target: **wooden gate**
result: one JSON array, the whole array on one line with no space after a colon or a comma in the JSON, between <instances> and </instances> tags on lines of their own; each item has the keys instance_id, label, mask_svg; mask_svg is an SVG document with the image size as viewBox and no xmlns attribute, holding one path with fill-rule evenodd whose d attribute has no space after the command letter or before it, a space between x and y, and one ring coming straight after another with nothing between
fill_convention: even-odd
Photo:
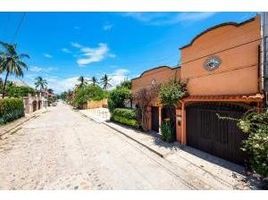
<instances>
[{"instance_id":1,"label":"wooden gate","mask_svg":"<svg viewBox=\"0 0 268 200\"><path fill-rule=\"evenodd\" d=\"M155 106L151 107L151 114L152 126L152 130L159 132L159 108L157 107L153 107Z\"/></svg>"},{"instance_id":2,"label":"wooden gate","mask_svg":"<svg viewBox=\"0 0 268 200\"><path fill-rule=\"evenodd\" d=\"M226 116L234 118L240 118L246 110L242 107L233 105L213 104L197 104L186 107L187 127L187 145L194 147L212 154L223 158L227 160L241 164L244 162L246 157L244 152L240 150L242 140L247 138L246 134L242 133L237 126L236 121L219 119L216 114L218 114L222 116Z\"/></svg>"}]
</instances>

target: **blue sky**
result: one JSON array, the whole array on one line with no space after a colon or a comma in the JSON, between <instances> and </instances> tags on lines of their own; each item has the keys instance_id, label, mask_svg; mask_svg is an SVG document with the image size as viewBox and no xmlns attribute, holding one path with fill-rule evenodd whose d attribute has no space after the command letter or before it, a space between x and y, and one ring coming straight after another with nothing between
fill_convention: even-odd
<instances>
[{"instance_id":1,"label":"blue sky","mask_svg":"<svg viewBox=\"0 0 268 200\"><path fill-rule=\"evenodd\" d=\"M82 75L89 79L93 76L99 78L105 73L109 75L112 79L112 84L116 85L126 78L130 79L137 76L145 70L162 65L175 66L179 63L180 57L180 53L178 48L189 43L193 37L208 28L217 24L230 21L241 22L250 18L257 14L244 12L236 13L124 13L72 13L26 13L25 17L16 35L16 31L24 13L0 13L0 40L7 42L14 42L18 44L18 50L30 55L32 59L26 60L29 68L22 80L33 86L34 78L40 75L49 81L48 87L52 88L57 92L61 92L65 90L70 89L75 85L78 77Z\"/></svg>"}]
</instances>

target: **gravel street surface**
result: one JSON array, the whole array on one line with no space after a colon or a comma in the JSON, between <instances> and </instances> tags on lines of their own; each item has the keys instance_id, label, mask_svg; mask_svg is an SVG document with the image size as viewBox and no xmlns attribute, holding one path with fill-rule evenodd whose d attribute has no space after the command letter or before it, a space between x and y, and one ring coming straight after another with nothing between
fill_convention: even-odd
<instances>
[{"instance_id":1,"label":"gravel street surface","mask_svg":"<svg viewBox=\"0 0 268 200\"><path fill-rule=\"evenodd\" d=\"M195 175L193 171L188 171L186 165L178 166L167 160L162 158L135 142L103 124L92 121L88 118L84 117L81 113L74 111L71 107L60 102L56 107L50 107L47 111L25 123L15 131L8 134L0 140L0 189L232 189L227 187L213 187L213 182L201 180L200 176Z\"/></svg>"},{"instance_id":2,"label":"gravel street surface","mask_svg":"<svg viewBox=\"0 0 268 200\"><path fill-rule=\"evenodd\" d=\"M182 178L177 176L169 167L165 161L161 158L131 141L121 136L115 131L103 125L92 121L82 116L63 103L59 103L57 107L52 107L44 114L23 124L21 128L11 134L0 140L0 188L3 189L189 189L193 187Z\"/></svg>"}]
</instances>

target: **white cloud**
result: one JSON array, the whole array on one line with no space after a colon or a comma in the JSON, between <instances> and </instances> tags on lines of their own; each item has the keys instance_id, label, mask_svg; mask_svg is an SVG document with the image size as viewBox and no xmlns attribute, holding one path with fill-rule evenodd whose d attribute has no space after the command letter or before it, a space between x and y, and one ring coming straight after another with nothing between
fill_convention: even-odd
<instances>
[{"instance_id":1,"label":"white cloud","mask_svg":"<svg viewBox=\"0 0 268 200\"><path fill-rule=\"evenodd\" d=\"M76 42L71 42L71 46L75 47L76 48L82 48L82 45Z\"/></svg>"},{"instance_id":2,"label":"white cloud","mask_svg":"<svg viewBox=\"0 0 268 200\"><path fill-rule=\"evenodd\" d=\"M113 24L105 24L103 27L104 32L105 31L109 31L113 28Z\"/></svg>"},{"instance_id":3,"label":"white cloud","mask_svg":"<svg viewBox=\"0 0 268 200\"><path fill-rule=\"evenodd\" d=\"M32 68L31 66L29 70L32 72L41 72L42 70L42 68L37 66L32 66Z\"/></svg>"},{"instance_id":4,"label":"white cloud","mask_svg":"<svg viewBox=\"0 0 268 200\"><path fill-rule=\"evenodd\" d=\"M51 54L45 53L42 55L47 58L52 58L53 56Z\"/></svg>"},{"instance_id":5,"label":"white cloud","mask_svg":"<svg viewBox=\"0 0 268 200\"><path fill-rule=\"evenodd\" d=\"M116 87L119 84L123 81L129 78L128 75L129 77L129 70L122 68L120 69L118 69L113 72L114 73L109 74L109 75L111 78L111 83L113 87L112 88Z\"/></svg>"},{"instance_id":6,"label":"white cloud","mask_svg":"<svg viewBox=\"0 0 268 200\"><path fill-rule=\"evenodd\" d=\"M65 48L62 48L61 51L65 53L72 53L69 49Z\"/></svg>"},{"instance_id":7,"label":"white cloud","mask_svg":"<svg viewBox=\"0 0 268 200\"><path fill-rule=\"evenodd\" d=\"M98 45L99 46L94 48L90 47L84 47L80 45L81 46L76 45L80 50L82 54L77 60L77 64L80 66L84 66L95 62L99 62L103 60L104 59L108 56L111 57L115 57L115 55L111 54L109 54L109 49L107 44L103 43L99 43Z\"/></svg>"},{"instance_id":8,"label":"white cloud","mask_svg":"<svg viewBox=\"0 0 268 200\"><path fill-rule=\"evenodd\" d=\"M63 79L61 79L57 77L50 77L46 78L49 87L53 87L52 88L56 93L58 93L71 89L73 89L78 82L78 78L80 77L76 76L75 77L71 77Z\"/></svg>"},{"instance_id":9,"label":"white cloud","mask_svg":"<svg viewBox=\"0 0 268 200\"><path fill-rule=\"evenodd\" d=\"M41 72L46 73L57 70L59 68L53 67L46 67L34 66L30 66L29 71L36 73L37 73Z\"/></svg>"},{"instance_id":10,"label":"white cloud","mask_svg":"<svg viewBox=\"0 0 268 200\"><path fill-rule=\"evenodd\" d=\"M202 12L200 13L129 13L123 14L123 16L130 17L142 22L143 22L149 25L171 25L184 22L189 22L187 23L201 21L213 16L214 15L217 13L207 12Z\"/></svg>"}]
</instances>

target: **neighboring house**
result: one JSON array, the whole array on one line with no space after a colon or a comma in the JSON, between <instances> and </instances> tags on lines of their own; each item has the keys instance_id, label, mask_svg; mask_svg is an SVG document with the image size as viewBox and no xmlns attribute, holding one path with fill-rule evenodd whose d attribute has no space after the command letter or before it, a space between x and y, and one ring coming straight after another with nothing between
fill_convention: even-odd
<instances>
[{"instance_id":1,"label":"neighboring house","mask_svg":"<svg viewBox=\"0 0 268 200\"><path fill-rule=\"evenodd\" d=\"M225 23L210 28L196 36L188 45L180 48L181 54L181 66L177 68L171 68L166 66L160 67L145 71L141 76L132 80L132 92L134 93L143 87L149 87L154 83L161 83L167 81L175 76L181 80L186 82L189 96L180 101L174 111L174 117L176 117L176 137L178 142L194 147L212 154L237 163L242 163L245 155L240 151L241 141L246 138L236 126L236 122L218 119L216 113L224 116L239 117L247 110L253 107L261 107L264 102L263 88L261 86L261 65L260 60L261 28L260 17L258 16L241 23ZM163 116L163 106L157 101L151 102L151 106L148 110L150 121L149 128L158 132Z\"/></svg>"},{"instance_id":2,"label":"neighboring house","mask_svg":"<svg viewBox=\"0 0 268 200\"><path fill-rule=\"evenodd\" d=\"M47 98L46 98L42 95L41 94L37 95L38 94L34 95L29 94L27 97L23 97L24 107L25 113L29 114L30 113L34 112L43 108L47 108L48 104Z\"/></svg>"}]
</instances>

